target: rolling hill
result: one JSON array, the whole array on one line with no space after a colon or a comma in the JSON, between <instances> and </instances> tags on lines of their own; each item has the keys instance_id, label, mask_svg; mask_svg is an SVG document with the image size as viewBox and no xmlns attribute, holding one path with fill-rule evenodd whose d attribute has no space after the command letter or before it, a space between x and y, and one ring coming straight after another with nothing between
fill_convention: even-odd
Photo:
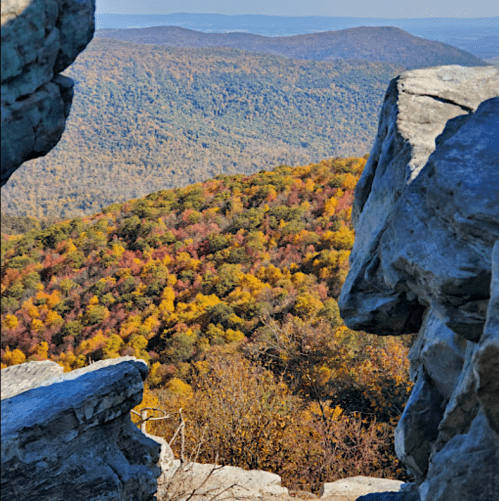
<instances>
[{"instance_id":1,"label":"rolling hill","mask_svg":"<svg viewBox=\"0 0 499 501\"><path fill-rule=\"evenodd\" d=\"M12 215L61 218L96 212L106 205L142 196L159 189L178 187L203 180L221 173L249 173L281 164L298 165L328 157L367 154L376 134L378 112L389 80L401 72L404 67L378 62L293 60L269 54L251 53L228 48L208 49L180 48L141 44L98 38L93 41L66 73L76 81L75 98L65 132L59 144L45 157L28 162L16 171L2 190L2 211Z\"/></svg>"},{"instance_id":2,"label":"rolling hill","mask_svg":"<svg viewBox=\"0 0 499 501\"><path fill-rule=\"evenodd\" d=\"M366 161L366 157L330 160L295 168L283 166L251 175L223 175L189 187L155 192L144 198L110 206L91 216L69 220L42 229L34 227L23 235L2 235L2 283L1 348L2 368L29 360L54 360L70 371L101 359L134 354L148 363L149 371L143 406L161 407L176 416L182 407L186 423L185 447L202 461L278 472L288 487L318 491L323 482L354 475L407 478L395 457L391 436L411 386L408 380L408 342L401 337L385 338L348 331L340 317L336 300L348 269L348 260L354 236L350 218L353 191ZM170 440L178 422L172 418L152 432Z\"/></svg>"},{"instance_id":3,"label":"rolling hill","mask_svg":"<svg viewBox=\"0 0 499 501\"><path fill-rule=\"evenodd\" d=\"M199 48L227 47L242 50L272 54L290 58L323 61L338 59L361 59L402 65L409 69L433 66L456 64L464 66L481 66L487 64L479 58L465 51L443 43L414 36L399 28L390 26L378 27L368 27L364 26L341 30L281 37L270 37L247 33L205 33L175 26L160 26L156 27L133 29L102 29L97 31L95 36L122 40L137 43Z\"/></svg>"}]
</instances>

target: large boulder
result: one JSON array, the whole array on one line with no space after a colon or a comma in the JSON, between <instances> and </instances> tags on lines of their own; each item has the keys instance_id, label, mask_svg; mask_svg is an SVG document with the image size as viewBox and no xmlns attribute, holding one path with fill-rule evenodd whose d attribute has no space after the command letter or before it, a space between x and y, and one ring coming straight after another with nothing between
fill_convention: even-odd
<instances>
[{"instance_id":1,"label":"large boulder","mask_svg":"<svg viewBox=\"0 0 499 501\"><path fill-rule=\"evenodd\" d=\"M499 486L499 301L499 151L499 71L494 68L466 68L451 66L406 72L391 82L382 108L377 139L356 190L353 214L356 237L350 260L350 269L339 299L340 311L348 327L382 335L420 332L410 352L411 376L415 384L396 431L395 444L398 455L416 479L422 501L467 501L492 499Z\"/></svg>"},{"instance_id":2,"label":"large boulder","mask_svg":"<svg viewBox=\"0 0 499 501\"><path fill-rule=\"evenodd\" d=\"M73 93L73 80L59 74L70 65L91 40L94 32L94 22L95 0L1 0L1 186L5 184L10 176L23 162L46 154L58 143L65 126L65 121L69 114Z\"/></svg>"},{"instance_id":3,"label":"large boulder","mask_svg":"<svg viewBox=\"0 0 499 501\"><path fill-rule=\"evenodd\" d=\"M93 363L87 367L64 374L56 362L30 362L2 370L1 457L1 479L2 499L48 501L67 499L74 501L152 501L157 490L157 479L162 472L159 465L161 444L143 435L130 419L130 410L142 401L143 382L147 375L147 365L131 356Z\"/></svg>"}]
</instances>

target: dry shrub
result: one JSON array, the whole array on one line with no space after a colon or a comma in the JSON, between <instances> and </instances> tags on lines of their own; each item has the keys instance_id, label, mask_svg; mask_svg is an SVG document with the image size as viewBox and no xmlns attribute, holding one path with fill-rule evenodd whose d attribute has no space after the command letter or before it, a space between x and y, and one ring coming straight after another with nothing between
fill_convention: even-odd
<instances>
[{"instance_id":1,"label":"dry shrub","mask_svg":"<svg viewBox=\"0 0 499 501\"><path fill-rule=\"evenodd\" d=\"M400 478L402 471L393 451L393 426L389 423L377 423L375 419L365 419L358 413L347 413L330 401L307 401L292 394L288 386L270 371L250 362L237 353L219 355L214 354L198 366L200 370L192 385L192 391L184 393L163 390L157 393L161 405L171 412L182 406L186 423L185 446L187 451L196 450L200 462L237 466L247 469L262 469L281 475L284 485L294 489L307 489L317 493L323 483L358 475L392 478ZM151 423L152 432L169 440L176 426L174 422ZM173 450L179 456L181 444L173 443Z\"/></svg>"}]
</instances>

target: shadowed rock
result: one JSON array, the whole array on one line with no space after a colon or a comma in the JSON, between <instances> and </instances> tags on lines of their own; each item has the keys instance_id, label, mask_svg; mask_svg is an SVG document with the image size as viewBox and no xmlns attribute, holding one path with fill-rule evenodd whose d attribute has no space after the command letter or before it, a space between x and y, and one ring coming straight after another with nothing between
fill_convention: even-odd
<instances>
[{"instance_id":1,"label":"shadowed rock","mask_svg":"<svg viewBox=\"0 0 499 501\"><path fill-rule=\"evenodd\" d=\"M158 462L161 448L160 444L143 435L131 421L130 410L141 402L144 381L147 375L147 365L131 356L102 361L66 374L58 374L54 362L35 362L35 369L31 370L30 363L2 370L2 389L9 397L2 399L1 432L2 499L47 501L57 499L69 499L73 501L108 500L151 501L157 489L157 478L161 472ZM28 390L25 382L25 374L32 374L33 383Z\"/></svg>"},{"instance_id":2,"label":"shadowed rock","mask_svg":"<svg viewBox=\"0 0 499 501\"><path fill-rule=\"evenodd\" d=\"M395 443L397 454L417 480L422 501L491 501L499 488L499 328L498 278L499 245L499 72L493 68L464 68L453 66L406 72L391 82L382 109L376 143L356 189L353 216L356 238L350 261L350 270L339 300L340 311L348 327L382 335L420 332L410 352L411 377L416 383L396 430Z\"/></svg>"},{"instance_id":3,"label":"shadowed rock","mask_svg":"<svg viewBox=\"0 0 499 501\"><path fill-rule=\"evenodd\" d=\"M70 65L91 40L94 32L94 20L95 0L2 0L1 5L1 186L5 184L11 175L23 162L46 154L58 143L65 126L65 121L69 114L73 93L73 81L59 74Z\"/></svg>"}]
</instances>

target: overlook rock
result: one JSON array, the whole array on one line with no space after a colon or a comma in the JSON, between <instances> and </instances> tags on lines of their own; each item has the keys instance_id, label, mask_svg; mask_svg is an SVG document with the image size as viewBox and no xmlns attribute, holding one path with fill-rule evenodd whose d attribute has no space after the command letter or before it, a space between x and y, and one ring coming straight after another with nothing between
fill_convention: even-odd
<instances>
[{"instance_id":1,"label":"overlook rock","mask_svg":"<svg viewBox=\"0 0 499 501\"><path fill-rule=\"evenodd\" d=\"M95 0L1 0L1 186L5 184L10 176L23 162L46 154L58 143L65 126L65 121L69 114L73 93L73 81L59 73L70 65L91 40L94 32L94 22Z\"/></svg>"},{"instance_id":2,"label":"overlook rock","mask_svg":"<svg viewBox=\"0 0 499 501\"><path fill-rule=\"evenodd\" d=\"M381 112L376 142L356 189L353 216L356 238L350 259L350 269L339 299L340 312L348 327L381 335L397 335L420 331L409 355L414 388L397 428L395 439L397 454L415 477L422 501L493 501L499 487L499 136L499 71L494 68L463 68L456 65L405 72L390 83Z\"/></svg>"},{"instance_id":3,"label":"overlook rock","mask_svg":"<svg viewBox=\"0 0 499 501\"><path fill-rule=\"evenodd\" d=\"M148 501L154 498L161 469L159 463L162 445L144 435L130 420L130 410L142 401L143 382L147 375L147 365L131 356L92 363L87 367L63 374L60 366L53 361L31 362L2 369L1 458L1 478L2 500L22 500L50 501L64 499L75 501Z\"/></svg>"}]
</instances>

